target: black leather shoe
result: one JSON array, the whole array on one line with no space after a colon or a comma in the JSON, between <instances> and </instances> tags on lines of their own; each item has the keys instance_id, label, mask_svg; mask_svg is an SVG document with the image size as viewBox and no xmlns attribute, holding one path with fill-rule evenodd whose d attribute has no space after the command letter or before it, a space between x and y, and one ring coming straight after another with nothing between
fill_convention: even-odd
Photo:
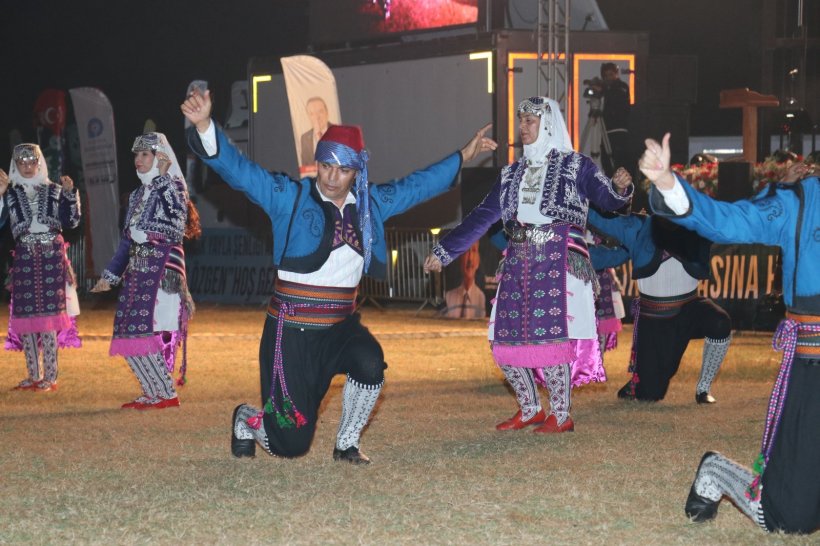
<instances>
[{"instance_id":1,"label":"black leather shoe","mask_svg":"<svg viewBox=\"0 0 820 546\"><path fill-rule=\"evenodd\" d=\"M357 447L353 446L343 450L334 447L333 456L334 461L346 461L352 464L359 465L366 465L371 463L371 461L365 454L361 453Z\"/></svg>"},{"instance_id":2,"label":"black leather shoe","mask_svg":"<svg viewBox=\"0 0 820 546\"><path fill-rule=\"evenodd\" d=\"M635 397L633 389L633 385L631 381L630 381L621 388L617 393L617 397L621 399L635 400Z\"/></svg>"},{"instance_id":3,"label":"black leather shoe","mask_svg":"<svg viewBox=\"0 0 820 546\"><path fill-rule=\"evenodd\" d=\"M693 481L685 506L685 514L692 522L701 523L712 520L716 517L718 509L719 501L712 501L697 494L695 490L695 482ZM709 451L704 454L701 460L696 473L695 481L697 481L702 465L708 457L717 453Z\"/></svg>"},{"instance_id":4,"label":"black leather shoe","mask_svg":"<svg viewBox=\"0 0 820 546\"><path fill-rule=\"evenodd\" d=\"M231 451L233 456L238 458L245 457L255 457L255 453L256 443L254 439L245 440L239 439L236 435L236 426L237 414L239 410L244 404L241 404L234 409L231 424Z\"/></svg>"},{"instance_id":5,"label":"black leather shoe","mask_svg":"<svg viewBox=\"0 0 820 546\"><path fill-rule=\"evenodd\" d=\"M716 403L716 399L708 392L700 392L702 393L697 393L695 397L697 404L712 404Z\"/></svg>"}]
</instances>

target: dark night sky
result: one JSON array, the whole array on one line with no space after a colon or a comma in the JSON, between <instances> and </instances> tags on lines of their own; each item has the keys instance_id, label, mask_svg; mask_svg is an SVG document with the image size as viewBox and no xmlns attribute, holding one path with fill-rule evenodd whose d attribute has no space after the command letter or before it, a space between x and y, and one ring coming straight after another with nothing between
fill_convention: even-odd
<instances>
[{"instance_id":1,"label":"dark night sky","mask_svg":"<svg viewBox=\"0 0 820 546\"><path fill-rule=\"evenodd\" d=\"M8 130L18 127L26 140L33 139L32 110L37 95L45 88L67 89L82 86L99 87L108 97L114 107L121 175L123 156L127 162L129 155L127 147L142 130L146 118L155 120L159 130L167 133L172 144L182 142L183 120L179 107L189 81L203 78L210 82L215 98L215 113L221 117L225 111L230 84L245 77L248 58L255 55L289 54L304 51L306 46L307 0L264 0L200 1L180 0L125 2L105 0L49 1L38 0L20 1L0 0L4 4L0 21L0 57L4 75L0 91L0 168L6 169L8 162Z\"/></svg>"},{"instance_id":2,"label":"dark night sky","mask_svg":"<svg viewBox=\"0 0 820 546\"><path fill-rule=\"evenodd\" d=\"M30 113L37 95L45 88L100 87L114 104L119 147L124 148L141 129L145 119L151 117L174 143L182 139L182 119L178 107L190 79L208 79L216 97L216 115L223 115L230 82L245 78L248 57L278 55L304 52L307 46L308 0L198 0L122 2L80 0L69 2L2 0L0 55L4 76L0 91L0 164L8 161L7 135L10 128L19 128L27 140L33 138ZM692 134L723 134L740 132L740 113L717 109L719 89L734 87L760 88L760 0L599 0L599 5L612 30L649 30L652 54L693 54L699 56L698 103L692 108Z\"/></svg>"}]
</instances>

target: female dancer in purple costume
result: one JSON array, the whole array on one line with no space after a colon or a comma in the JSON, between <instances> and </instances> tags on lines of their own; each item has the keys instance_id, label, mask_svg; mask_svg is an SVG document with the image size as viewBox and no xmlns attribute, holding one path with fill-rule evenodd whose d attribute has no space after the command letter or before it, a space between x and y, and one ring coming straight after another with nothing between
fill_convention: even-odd
<instances>
[{"instance_id":1,"label":"female dancer in purple costume","mask_svg":"<svg viewBox=\"0 0 820 546\"><path fill-rule=\"evenodd\" d=\"M594 287L598 285L584 238L589 201L606 210L620 209L630 201L632 190L631 180L624 170L617 173L611 182L590 159L574 151L557 102L543 97L532 97L518 106L519 132L524 148L523 158L502 169L498 180L482 203L436 245L424 265L425 271L438 271L459 256L495 222L501 218L509 240L502 276L491 319L490 336L493 356L515 392L520 408L516 415L495 427L500 430L516 430L538 423L537 433L555 433L572 431L575 425L570 417L570 392L571 386L605 379L604 369L581 369L585 363L594 363L596 359L578 358L588 346L597 347L594 301ZM550 415L542 410L535 384L536 380L550 392Z\"/></svg>"},{"instance_id":2,"label":"female dancer in purple costume","mask_svg":"<svg viewBox=\"0 0 820 546\"><path fill-rule=\"evenodd\" d=\"M24 143L16 146L13 151L9 174L0 170L0 226L9 218L16 245L9 283L12 299L7 350L23 350L29 375L16 386L14 390L53 391L57 389L57 347L80 347L73 317L80 314L73 273L65 251L66 245L62 236L62 229L76 227L80 220L80 202L78 192L69 176L62 176L59 185L48 180L48 169L40 148L35 144Z\"/></svg>"},{"instance_id":3,"label":"female dancer in purple costume","mask_svg":"<svg viewBox=\"0 0 820 546\"><path fill-rule=\"evenodd\" d=\"M114 285L122 283L109 355L123 355L142 386L143 395L121 407L141 410L177 407L180 403L170 375L173 371L176 347L185 341L188 321L193 312L193 303L187 288L184 254L182 243L184 237L192 238L199 235L198 216L190 203L185 181L175 155L165 136L160 133L146 133L136 138L132 150L135 155L135 166L142 185L130 195L125 229L117 251L92 292L108 291ZM186 362L184 349L178 384L184 384Z\"/></svg>"}]
</instances>

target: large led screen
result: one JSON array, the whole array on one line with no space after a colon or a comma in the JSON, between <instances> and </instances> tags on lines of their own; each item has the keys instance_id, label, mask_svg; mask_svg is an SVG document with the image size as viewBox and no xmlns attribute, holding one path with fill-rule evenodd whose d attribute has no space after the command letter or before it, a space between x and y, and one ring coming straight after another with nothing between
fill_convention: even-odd
<instances>
[{"instance_id":1,"label":"large led screen","mask_svg":"<svg viewBox=\"0 0 820 546\"><path fill-rule=\"evenodd\" d=\"M352 43L371 40L390 35L465 25L476 25L478 21L478 0L310 0L310 37L313 44L325 44Z\"/></svg>"}]
</instances>

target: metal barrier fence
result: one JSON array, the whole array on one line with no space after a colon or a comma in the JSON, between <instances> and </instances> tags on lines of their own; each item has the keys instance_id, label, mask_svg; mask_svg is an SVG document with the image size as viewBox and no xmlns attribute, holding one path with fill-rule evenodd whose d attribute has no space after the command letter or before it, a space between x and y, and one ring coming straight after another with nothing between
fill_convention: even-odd
<instances>
[{"instance_id":1,"label":"metal barrier fence","mask_svg":"<svg viewBox=\"0 0 820 546\"><path fill-rule=\"evenodd\" d=\"M87 281L94 280L86 278L85 242L85 238L83 237L70 244L67 250L67 256L73 268L76 277L77 287L80 297L84 296L86 291L91 287L86 285Z\"/></svg>"},{"instance_id":2,"label":"metal barrier fence","mask_svg":"<svg viewBox=\"0 0 820 546\"><path fill-rule=\"evenodd\" d=\"M386 280L380 281L367 277L363 278L358 291L362 297L362 303L369 301L380 307L379 302L388 300L420 303L419 311L427 305L437 306L442 303L445 289L443 277L440 273L425 274L422 267L425 259L438 240L438 235L429 230L394 228L386 228L385 233L387 249L387 273Z\"/></svg>"}]
</instances>

